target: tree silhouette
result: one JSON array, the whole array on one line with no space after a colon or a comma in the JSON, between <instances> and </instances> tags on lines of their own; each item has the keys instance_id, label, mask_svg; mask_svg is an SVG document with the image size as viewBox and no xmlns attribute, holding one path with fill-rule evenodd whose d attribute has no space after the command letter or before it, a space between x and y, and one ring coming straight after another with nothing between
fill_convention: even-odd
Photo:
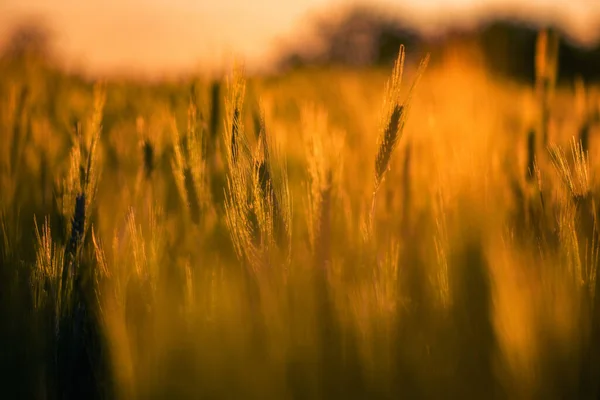
<instances>
[{"instance_id":1,"label":"tree silhouette","mask_svg":"<svg viewBox=\"0 0 600 400\"><path fill-rule=\"evenodd\" d=\"M366 5L355 5L314 17L308 23L311 39L283 50L279 66L286 68L307 65L326 65L339 64L357 66L389 64L395 59L400 44L404 44L410 53L418 56L425 51L432 52L432 62L447 49L460 44L475 45L481 52L489 71L523 81L533 82L534 72L535 44L538 30L544 27L541 23L508 17L490 18L476 29L463 27L458 24L446 27L445 33L434 36L423 35L417 31L415 21L410 21L408 16L390 9L378 8ZM566 35L561 35L559 57L559 80L571 81L578 75L586 81L600 80L600 45L584 48L567 39Z\"/></svg>"},{"instance_id":2,"label":"tree silhouette","mask_svg":"<svg viewBox=\"0 0 600 400\"><path fill-rule=\"evenodd\" d=\"M29 60L33 59L38 60L47 60L51 59L53 54L52 43L52 35L50 29L45 25L38 21L24 21L14 27L9 35L1 52L2 58L12 60Z\"/></svg>"},{"instance_id":3,"label":"tree silhouette","mask_svg":"<svg viewBox=\"0 0 600 400\"><path fill-rule=\"evenodd\" d=\"M397 19L380 9L363 5L356 5L345 9L339 14L316 17L310 23L314 44L307 49L305 41L299 47L286 50L281 58L281 66L287 67L308 64L340 64L358 66L386 63L393 61L397 55L400 44L410 47L417 43L418 37L416 33L402 26Z\"/></svg>"}]
</instances>

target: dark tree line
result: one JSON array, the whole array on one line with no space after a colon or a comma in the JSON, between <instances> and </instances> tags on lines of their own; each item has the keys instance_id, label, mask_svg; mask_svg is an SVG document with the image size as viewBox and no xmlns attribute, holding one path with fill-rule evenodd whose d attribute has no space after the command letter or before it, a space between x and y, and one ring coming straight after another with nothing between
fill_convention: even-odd
<instances>
[{"instance_id":1,"label":"dark tree line","mask_svg":"<svg viewBox=\"0 0 600 400\"><path fill-rule=\"evenodd\" d=\"M496 73L509 76L513 78L532 82L534 78L534 65L536 36L541 26L504 18L490 21L479 29L469 30L457 27L449 30L443 35L435 37L427 37L419 34L416 29L411 28L410 16L366 6L354 6L339 14L329 14L329 17L316 17L311 20L313 40L318 44L311 47L312 41L308 43L303 41L296 46L284 50L280 59L280 65L285 68L307 65L334 65L339 64L355 66L379 65L392 63L401 44L405 45L411 55L431 51L433 61L449 46L459 43L475 45L480 49L487 65ZM558 80L572 80L579 74L587 81L600 79L600 42L590 49L578 46L561 35L559 58L560 69Z\"/></svg>"}]
</instances>

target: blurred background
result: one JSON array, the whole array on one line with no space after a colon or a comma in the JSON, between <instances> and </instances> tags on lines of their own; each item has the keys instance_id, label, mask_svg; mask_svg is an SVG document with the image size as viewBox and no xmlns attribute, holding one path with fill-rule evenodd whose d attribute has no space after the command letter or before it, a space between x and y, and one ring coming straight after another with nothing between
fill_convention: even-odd
<instances>
[{"instance_id":1,"label":"blurred background","mask_svg":"<svg viewBox=\"0 0 600 400\"><path fill-rule=\"evenodd\" d=\"M371 2L329 0L260 1L224 0L216 2L187 0L169 1L165 0L91 1L58 0L50 2L39 0L3 0L0 5L0 42L6 53L26 43L46 46L64 68L94 75L129 75L153 78L166 75L225 69L233 59L242 59L252 71L270 71L306 64L340 63L358 65L389 62L396 54L399 42L406 43L409 53L420 57L422 51L433 51L434 58L451 43L476 49L483 60L500 72L531 79L535 33L540 27L554 26L562 33L563 41L560 64L562 77L574 74L574 64L582 65L578 72L587 77L596 76L600 70L599 42L600 36L600 2L585 0L540 0L525 2L514 0L382 0Z\"/></svg>"},{"instance_id":2,"label":"blurred background","mask_svg":"<svg viewBox=\"0 0 600 400\"><path fill-rule=\"evenodd\" d=\"M561 399L600 399L600 159L600 0L407 0L403 1L273 0L0 0L0 399L175 399L180 398L321 399L342 398ZM407 69L391 65L405 46Z\"/></svg>"}]
</instances>

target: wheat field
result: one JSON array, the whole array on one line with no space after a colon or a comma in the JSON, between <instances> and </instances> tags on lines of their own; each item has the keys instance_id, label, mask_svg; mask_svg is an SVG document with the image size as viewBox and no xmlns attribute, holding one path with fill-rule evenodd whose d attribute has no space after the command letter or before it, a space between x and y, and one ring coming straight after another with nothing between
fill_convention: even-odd
<instances>
[{"instance_id":1,"label":"wheat field","mask_svg":"<svg viewBox=\"0 0 600 400\"><path fill-rule=\"evenodd\" d=\"M273 76L252 76L238 62L224 74L153 83L114 79L93 82L30 59L0 62L0 362L3 398L77 399L90 398L282 398L597 398L600 394L600 303L597 279L600 245L598 211L600 152L600 89L584 82L556 82L556 58L551 38L542 33L538 42L535 83L530 85L497 76L458 49L433 59L400 51L394 68L350 69L300 69Z\"/></svg>"}]
</instances>

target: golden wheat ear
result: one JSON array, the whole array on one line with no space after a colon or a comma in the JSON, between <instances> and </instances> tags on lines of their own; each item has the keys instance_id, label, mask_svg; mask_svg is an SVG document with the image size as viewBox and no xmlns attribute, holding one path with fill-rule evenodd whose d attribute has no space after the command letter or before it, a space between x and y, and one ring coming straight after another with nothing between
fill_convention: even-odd
<instances>
[{"instance_id":1,"label":"golden wheat ear","mask_svg":"<svg viewBox=\"0 0 600 400\"><path fill-rule=\"evenodd\" d=\"M580 143L573 137L571 141L571 145L572 167L570 164L567 156L562 148L554 144L548 147L550 154L552 163L559 177L570 194L574 199L587 197L591 192L591 184L588 158Z\"/></svg>"},{"instance_id":2,"label":"golden wheat ear","mask_svg":"<svg viewBox=\"0 0 600 400\"><path fill-rule=\"evenodd\" d=\"M172 169L179 194L192 221L196 224L200 223L210 201L208 188L209 184L206 162L206 150L204 146L204 128L198 117L198 111L194 94L192 94L189 101L188 112L187 129L182 137L179 132L174 117L171 118L171 127L174 156L171 162Z\"/></svg>"},{"instance_id":3,"label":"golden wheat ear","mask_svg":"<svg viewBox=\"0 0 600 400\"><path fill-rule=\"evenodd\" d=\"M376 197L377 193L383 182L386 173L389 167L392 156L399 142L402 137L413 94L429 62L429 54L421 61L415 78L403 103L400 100L400 92L404 67L405 53L404 46L401 45L398 57L395 63L391 78L386 85L384 101L383 114L378 142L378 149L375 161L375 170L374 183L370 216L370 226L372 226Z\"/></svg>"},{"instance_id":4,"label":"golden wheat ear","mask_svg":"<svg viewBox=\"0 0 600 400\"><path fill-rule=\"evenodd\" d=\"M225 120L225 128L223 132L224 146L228 166L230 170L236 166L239 162L246 162L242 158L248 157L249 148L246 140L243 119L243 111L246 89L246 81L243 66L237 65L227 80L227 94L225 100L226 117Z\"/></svg>"}]
</instances>

